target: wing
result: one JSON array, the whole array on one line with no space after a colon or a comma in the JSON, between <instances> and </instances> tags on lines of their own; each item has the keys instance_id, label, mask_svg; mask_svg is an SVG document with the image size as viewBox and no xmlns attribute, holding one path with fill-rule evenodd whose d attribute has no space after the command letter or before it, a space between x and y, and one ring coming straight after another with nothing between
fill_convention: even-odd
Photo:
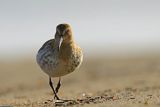
<instances>
[{"instance_id":1,"label":"wing","mask_svg":"<svg viewBox=\"0 0 160 107\"><path fill-rule=\"evenodd\" d=\"M54 67L57 63L56 59L56 55L53 53L55 52L54 47L54 39L51 39L49 40L43 44L43 45L39 50L37 54L37 58L36 56L37 62L40 66L42 70L48 72L48 71L52 71L56 68Z\"/></svg>"},{"instance_id":2,"label":"wing","mask_svg":"<svg viewBox=\"0 0 160 107\"><path fill-rule=\"evenodd\" d=\"M44 63L44 57L46 57L48 55L48 53L50 53L51 50L52 50L52 48L54 46L54 39L51 39L44 43L43 46L39 50L37 54L36 59L37 59L37 63L40 65L41 65L42 63ZM53 45L53 46L52 46Z\"/></svg>"},{"instance_id":3,"label":"wing","mask_svg":"<svg viewBox=\"0 0 160 107\"><path fill-rule=\"evenodd\" d=\"M54 47L54 41L56 40L53 39L49 39L51 40L46 41L39 50L38 52L39 52L45 48L49 47L52 48Z\"/></svg>"}]
</instances>

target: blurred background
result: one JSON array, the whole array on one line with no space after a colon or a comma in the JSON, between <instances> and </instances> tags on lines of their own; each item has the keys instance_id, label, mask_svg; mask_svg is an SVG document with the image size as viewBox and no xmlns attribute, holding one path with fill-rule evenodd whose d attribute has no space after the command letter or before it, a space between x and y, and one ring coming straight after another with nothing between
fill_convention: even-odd
<instances>
[{"instance_id":1,"label":"blurred background","mask_svg":"<svg viewBox=\"0 0 160 107\"><path fill-rule=\"evenodd\" d=\"M88 55L93 52L100 53L106 53L110 54L125 53L130 54L143 52L150 53L158 52L160 48L160 32L159 28L160 24L160 12L159 14L160 6L159 8L160 1L158 0L100 0L102 1L94 0L95 1L89 0L82 1L78 0L63 1L49 0L42 1L36 0L16 0L12 1L8 0L1 0L0 3L0 38L0 50L1 50L0 54L2 58L17 56L26 55L30 54L35 55L37 51L45 41L49 39L54 37L55 31L56 26L61 23L68 23L72 26L76 42L83 48L84 52Z\"/></svg>"},{"instance_id":2,"label":"blurred background","mask_svg":"<svg viewBox=\"0 0 160 107\"><path fill-rule=\"evenodd\" d=\"M37 51L45 41L54 37L56 26L61 23L67 23L71 25L73 30L75 40L82 48L84 52L84 61L81 68L76 72L65 77L64 78L64 88L71 91L75 88L70 89L68 86L77 86L80 82L82 87L86 88L80 88L78 92L90 90L91 91L97 90L97 86L102 87L99 89L104 89L118 87L148 85L158 84L159 79L160 61L160 29L160 1L158 0L84 0L63 0L1 0L0 3L0 73L0 97L10 97L17 98L21 91L37 90L37 86L41 90L49 89L48 84L48 76L42 72L36 63L35 59ZM117 81L122 82L120 85ZM92 82L97 85L92 85Z\"/></svg>"}]
</instances>

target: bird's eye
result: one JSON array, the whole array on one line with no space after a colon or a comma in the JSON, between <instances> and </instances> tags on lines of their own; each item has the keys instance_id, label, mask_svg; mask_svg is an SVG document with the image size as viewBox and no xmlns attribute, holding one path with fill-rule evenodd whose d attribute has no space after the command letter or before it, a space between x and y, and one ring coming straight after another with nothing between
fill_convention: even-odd
<instances>
[{"instance_id":1,"label":"bird's eye","mask_svg":"<svg viewBox=\"0 0 160 107\"><path fill-rule=\"evenodd\" d=\"M67 28L66 33L69 33L70 30L68 29Z\"/></svg>"},{"instance_id":2,"label":"bird's eye","mask_svg":"<svg viewBox=\"0 0 160 107\"><path fill-rule=\"evenodd\" d=\"M66 32L67 34L69 31L69 29L67 29Z\"/></svg>"},{"instance_id":3,"label":"bird's eye","mask_svg":"<svg viewBox=\"0 0 160 107\"><path fill-rule=\"evenodd\" d=\"M65 34L69 32L69 29L65 29L67 30L64 30L62 34L64 35Z\"/></svg>"}]
</instances>

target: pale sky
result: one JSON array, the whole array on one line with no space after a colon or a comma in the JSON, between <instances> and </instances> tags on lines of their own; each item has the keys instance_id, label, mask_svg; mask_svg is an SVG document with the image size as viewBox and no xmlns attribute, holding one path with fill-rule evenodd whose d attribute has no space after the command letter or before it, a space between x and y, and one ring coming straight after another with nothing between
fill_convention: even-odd
<instances>
[{"instance_id":1,"label":"pale sky","mask_svg":"<svg viewBox=\"0 0 160 107\"><path fill-rule=\"evenodd\" d=\"M0 55L15 55L32 53L34 54L41 46L45 41L54 37L56 25L64 22L69 24L72 26L75 40L83 49L85 53L89 53L92 49L96 52L109 52L113 53L118 52L128 52L148 50L157 52L156 51L160 50L160 0L0 0L0 51L1 49Z\"/></svg>"}]
</instances>

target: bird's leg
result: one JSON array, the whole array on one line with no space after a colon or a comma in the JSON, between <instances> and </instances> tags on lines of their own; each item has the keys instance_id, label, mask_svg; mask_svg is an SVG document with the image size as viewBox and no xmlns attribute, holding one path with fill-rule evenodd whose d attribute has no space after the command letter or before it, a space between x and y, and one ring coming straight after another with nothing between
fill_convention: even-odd
<instances>
[{"instance_id":1,"label":"bird's leg","mask_svg":"<svg viewBox=\"0 0 160 107\"><path fill-rule=\"evenodd\" d=\"M61 77L59 77L59 79L56 89L55 90L57 94L59 90L61 85Z\"/></svg>"},{"instance_id":2,"label":"bird's leg","mask_svg":"<svg viewBox=\"0 0 160 107\"><path fill-rule=\"evenodd\" d=\"M58 96L57 95L56 91L54 89L53 84L50 76L49 78L49 84L52 89L53 92L55 96L53 97L56 98L58 100L60 100Z\"/></svg>"}]
</instances>

